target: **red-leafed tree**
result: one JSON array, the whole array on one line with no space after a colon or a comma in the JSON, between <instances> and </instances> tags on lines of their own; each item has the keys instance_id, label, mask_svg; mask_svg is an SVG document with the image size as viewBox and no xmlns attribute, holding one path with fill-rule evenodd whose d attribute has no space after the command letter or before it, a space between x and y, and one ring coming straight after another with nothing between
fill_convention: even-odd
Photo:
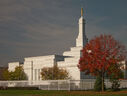
<instances>
[{"instance_id":1,"label":"red-leafed tree","mask_svg":"<svg viewBox=\"0 0 127 96\"><path fill-rule=\"evenodd\" d=\"M97 77L98 76L100 76L102 81L102 91L104 91L104 80L105 74L109 75L109 76L113 73L117 76L119 74L120 70L121 69L123 65L122 66L122 61L124 61L125 60L126 52L124 45L123 45L118 41L114 39L111 35L101 35L98 37L96 37L89 41L90 42L86 44L82 51L82 55L79 61L78 67L80 70L81 71L85 72L86 74L90 74Z\"/></svg>"}]
</instances>

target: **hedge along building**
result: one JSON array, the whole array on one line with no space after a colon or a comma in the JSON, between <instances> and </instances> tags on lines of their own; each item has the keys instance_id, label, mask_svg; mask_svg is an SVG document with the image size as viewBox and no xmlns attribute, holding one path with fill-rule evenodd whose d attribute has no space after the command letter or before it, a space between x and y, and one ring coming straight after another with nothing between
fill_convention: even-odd
<instances>
[{"instance_id":1,"label":"hedge along building","mask_svg":"<svg viewBox=\"0 0 127 96\"><path fill-rule=\"evenodd\" d=\"M89 75L86 75L78 69L77 65L81 56L81 51L83 47L87 42L87 38L85 32L85 20L83 16L83 7L81 10L81 16L79 20L79 33L77 38L76 39L76 45L75 47L71 47L70 50L71 51L66 51L62 54L64 55L50 55L44 56L30 57L24 58L24 62L22 63L18 62L14 62L8 63L8 70L10 71L14 71L15 69L15 67L19 66L23 66L25 72L28 78L28 80L41 80L41 69L45 67L53 67L55 63L56 64L57 64L59 68L63 68L67 70L68 71L70 76L71 76L71 79L76 80L92 78L94 78Z\"/></svg>"}]
</instances>

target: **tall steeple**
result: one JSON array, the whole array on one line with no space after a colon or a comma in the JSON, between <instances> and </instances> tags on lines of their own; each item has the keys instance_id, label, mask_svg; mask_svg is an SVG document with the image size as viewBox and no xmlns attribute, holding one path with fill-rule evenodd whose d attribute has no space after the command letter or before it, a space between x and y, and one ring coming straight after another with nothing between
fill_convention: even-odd
<instances>
[{"instance_id":1,"label":"tall steeple","mask_svg":"<svg viewBox=\"0 0 127 96\"><path fill-rule=\"evenodd\" d=\"M83 8L81 8L81 16L83 16Z\"/></svg>"},{"instance_id":2,"label":"tall steeple","mask_svg":"<svg viewBox=\"0 0 127 96\"><path fill-rule=\"evenodd\" d=\"M79 20L79 32L78 36L76 40L76 46L79 47L84 47L87 42L87 39L85 33L85 19L83 17L83 8L81 8L81 16Z\"/></svg>"}]
</instances>

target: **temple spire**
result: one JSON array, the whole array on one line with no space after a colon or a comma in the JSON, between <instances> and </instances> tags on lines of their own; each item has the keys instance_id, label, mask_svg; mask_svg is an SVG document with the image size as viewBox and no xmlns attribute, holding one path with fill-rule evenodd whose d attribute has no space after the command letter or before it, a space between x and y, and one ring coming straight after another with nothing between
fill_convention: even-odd
<instances>
[{"instance_id":1,"label":"temple spire","mask_svg":"<svg viewBox=\"0 0 127 96\"><path fill-rule=\"evenodd\" d=\"M83 16L83 8L81 8L81 16Z\"/></svg>"},{"instance_id":2,"label":"temple spire","mask_svg":"<svg viewBox=\"0 0 127 96\"><path fill-rule=\"evenodd\" d=\"M83 17L83 8L81 8L81 16L79 20L79 33L77 38L76 39L76 47L84 47L85 46L87 42L87 38L85 34L85 19Z\"/></svg>"}]
</instances>

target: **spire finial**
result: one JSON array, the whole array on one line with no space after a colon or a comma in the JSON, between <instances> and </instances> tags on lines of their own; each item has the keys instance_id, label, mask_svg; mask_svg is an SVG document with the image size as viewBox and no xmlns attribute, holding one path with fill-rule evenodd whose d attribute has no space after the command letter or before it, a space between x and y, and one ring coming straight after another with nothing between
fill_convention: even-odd
<instances>
[{"instance_id":1,"label":"spire finial","mask_svg":"<svg viewBox=\"0 0 127 96\"><path fill-rule=\"evenodd\" d=\"M83 16L83 8L81 8L81 16Z\"/></svg>"}]
</instances>

